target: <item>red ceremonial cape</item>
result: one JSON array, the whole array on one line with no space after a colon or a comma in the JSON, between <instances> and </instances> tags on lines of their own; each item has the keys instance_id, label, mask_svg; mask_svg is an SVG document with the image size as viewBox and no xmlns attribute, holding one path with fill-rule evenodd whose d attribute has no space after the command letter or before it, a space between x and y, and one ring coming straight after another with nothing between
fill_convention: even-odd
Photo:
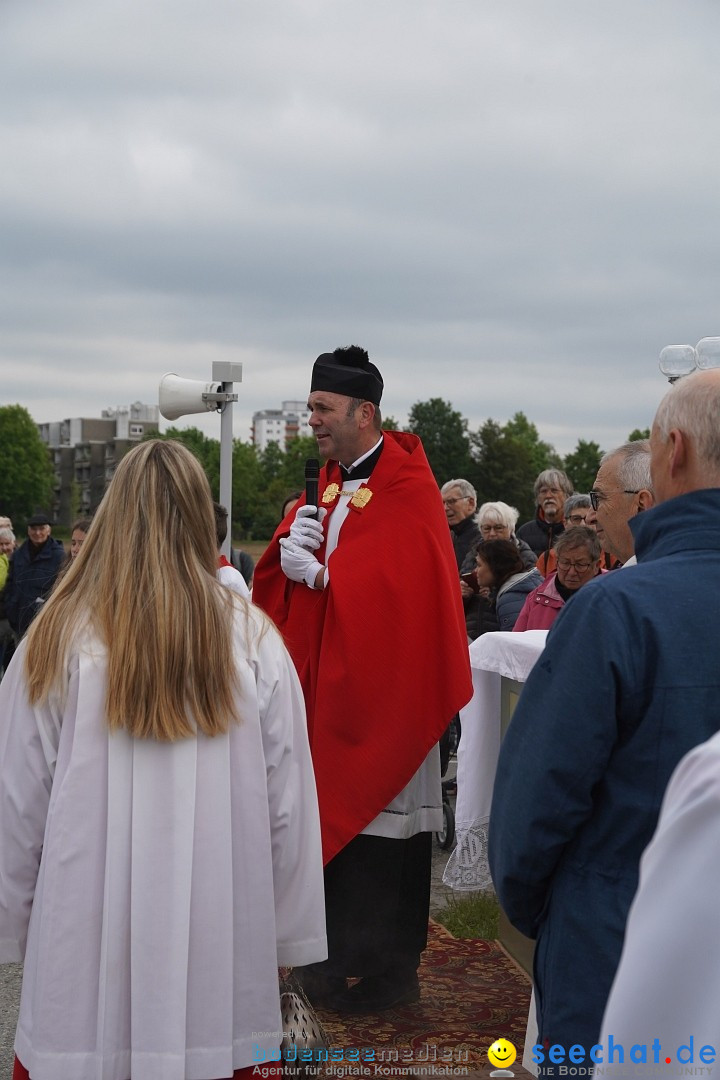
<instances>
[{"instance_id":1,"label":"red ceremonial cape","mask_svg":"<svg viewBox=\"0 0 720 1080\"><path fill-rule=\"evenodd\" d=\"M408 782L461 706L471 698L472 691L466 631L455 558L439 491L418 436L392 431L384 433L384 448L370 478L361 486L373 493L364 506L352 501L336 548L329 558L329 586L320 592L288 580L281 569L279 539L288 534L295 507L280 525L254 572L253 600L275 621L294 660L303 687L318 793L326 863L385 808ZM337 462L331 461L320 471L320 504L328 507L325 530L343 482ZM324 546L315 554L324 563Z\"/></svg>"}]
</instances>

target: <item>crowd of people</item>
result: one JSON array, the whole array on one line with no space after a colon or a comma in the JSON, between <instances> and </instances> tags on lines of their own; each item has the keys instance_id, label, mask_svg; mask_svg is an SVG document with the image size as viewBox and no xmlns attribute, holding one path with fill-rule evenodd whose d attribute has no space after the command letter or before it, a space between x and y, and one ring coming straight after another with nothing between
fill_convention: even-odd
<instances>
[{"instance_id":1,"label":"crowd of people","mask_svg":"<svg viewBox=\"0 0 720 1080\"><path fill-rule=\"evenodd\" d=\"M34 514L18 547L9 518L0 523L0 907L0 962L25 962L16 1048L15 1080L204 1080L250 1076L260 1050L271 1063L281 1037L277 968L290 964L311 1003L346 1014L373 1014L420 1001L419 963L427 944L432 833L442 826L439 740L472 694L468 646L486 633L550 630L543 656L530 675L501 750L490 824L490 861L497 894L513 925L537 941L534 977L541 1073L553 1076L552 1046L575 1047L574 1067L590 1069L601 1034L636 1042L660 1034L679 996L661 945L676 932L685 946L667 950L690 985L695 954L672 915L678 880L662 875L682 847L684 874L697 885L697 919L711 927L713 893L702 888L701 854L719 832L715 639L706 599L720 571L720 372L695 373L671 388L658 410L650 439L627 443L603 456L592 491L579 494L561 470L545 469L535 480L536 515L518 527L518 511L500 499L478 506L474 486L458 477L438 487L417 436L381 428L382 376L363 348L351 346L318 356L310 377L309 423L322 459L316 506L297 491L287 498L279 525L249 584L221 553L228 521L193 455L172 440L146 442L125 455L94 518L75 522L67 556L46 513ZM719 1044L712 1008L698 1011L699 1039ZM685 754L710 739L680 767L648 854L670 776Z\"/></svg>"}]
</instances>

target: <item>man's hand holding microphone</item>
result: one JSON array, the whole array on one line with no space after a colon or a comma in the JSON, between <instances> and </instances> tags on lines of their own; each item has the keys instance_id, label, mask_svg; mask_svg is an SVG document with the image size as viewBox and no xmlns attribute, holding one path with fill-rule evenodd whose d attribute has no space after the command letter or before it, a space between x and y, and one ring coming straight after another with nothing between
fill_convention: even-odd
<instances>
[{"instance_id":1,"label":"man's hand holding microphone","mask_svg":"<svg viewBox=\"0 0 720 1080\"><path fill-rule=\"evenodd\" d=\"M311 588L315 588L319 573L324 572L324 567L313 554L323 543L323 533L322 522L327 513L325 508L318 509L315 505L304 505L298 509L294 520L290 528L289 537L280 539L282 570L288 578L299 583L304 583Z\"/></svg>"}]
</instances>

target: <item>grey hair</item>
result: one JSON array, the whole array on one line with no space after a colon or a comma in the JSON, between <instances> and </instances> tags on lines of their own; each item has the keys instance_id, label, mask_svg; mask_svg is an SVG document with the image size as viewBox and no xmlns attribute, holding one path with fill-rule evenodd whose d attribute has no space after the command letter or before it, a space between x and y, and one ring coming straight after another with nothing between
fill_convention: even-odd
<instances>
[{"instance_id":1,"label":"grey hair","mask_svg":"<svg viewBox=\"0 0 720 1080\"><path fill-rule=\"evenodd\" d=\"M692 438L699 463L709 466L715 471L720 470L720 382L708 379L705 372L695 372L678 380L660 402L654 422L663 442L667 441L670 431L675 428Z\"/></svg>"},{"instance_id":2,"label":"grey hair","mask_svg":"<svg viewBox=\"0 0 720 1080\"><path fill-rule=\"evenodd\" d=\"M519 511L515 508L502 501L484 502L480 507L476 519L481 526L485 518L491 516L500 519L509 529L511 533L513 532L519 516Z\"/></svg>"},{"instance_id":3,"label":"grey hair","mask_svg":"<svg viewBox=\"0 0 720 1080\"><path fill-rule=\"evenodd\" d=\"M13 531L10 527L0 527L0 540L10 540L14 543L16 539L15 535Z\"/></svg>"},{"instance_id":4,"label":"grey hair","mask_svg":"<svg viewBox=\"0 0 720 1080\"><path fill-rule=\"evenodd\" d=\"M475 488L466 479L451 479L441 486L441 495L445 495L448 490L453 487L457 487L461 492L462 498L473 498L477 503L477 494Z\"/></svg>"},{"instance_id":5,"label":"grey hair","mask_svg":"<svg viewBox=\"0 0 720 1080\"><path fill-rule=\"evenodd\" d=\"M589 495L579 493L570 496L564 503L563 512L564 517L568 518L573 509L580 508L591 508L591 501Z\"/></svg>"},{"instance_id":6,"label":"grey hair","mask_svg":"<svg viewBox=\"0 0 720 1080\"><path fill-rule=\"evenodd\" d=\"M600 467L617 459L617 474L618 482L624 490L633 491L647 490L653 493L650 465L651 460L649 440L644 439L627 442L603 455L600 461Z\"/></svg>"},{"instance_id":7,"label":"grey hair","mask_svg":"<svg viewBox=\"0 0 720 1080\"><path fill-rule=\"evenodd\" d=\"M12 529L12 521L10 517L2 516L0 519L0 528L8 528Z\"/></svg>"},{"instance_id":8,"label":"grey hair","mask_svg":"<svg viewBox=\"0 0 720 1080\"><path fill-rule=\"evenodd\" d=\"M557 488L562 491L568 496L572 495L574 491L572 483L565 472L561 470L552 468L544 470L537 477L534 484L534 494L537 499L541 487L545 486Z\"/></svg>"},{"instance_id":9,"label":"grey hair","mask_svg":"<svg viewBox=\"0 0 720 1080\"><path fill-rule=\"evenodd\" d=\"M601 556L602 548L595 530L587 526L574 526L561 533L554 545L555 553L559 558L563 551L583 546L587 549L588 555L592 561L597 561Z\"/></svg>"}]
</instances>

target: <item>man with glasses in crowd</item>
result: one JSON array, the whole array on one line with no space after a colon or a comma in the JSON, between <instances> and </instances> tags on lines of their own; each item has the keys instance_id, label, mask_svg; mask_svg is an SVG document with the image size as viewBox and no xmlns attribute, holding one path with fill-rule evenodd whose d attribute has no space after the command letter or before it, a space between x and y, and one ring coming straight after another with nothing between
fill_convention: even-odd
<instances>
[{"instance_id":1,"label":"man with glasses in crowd","mask_svg":"<svg viewBox=\"0 0 720 1080\"><path fill-rule=\"evenodd\" d=\"M625 443L602 457L593 489L590 493L591 509L585 523L595 528L603 548L626 566L635 565L634 538L628 522L639 513L651 508L655 502L650 471L650 440L638 440Z\"/></svg>"},{"instance_id":2,"label":"man with glasses in crowd","mask_svg":"<svg viewBox=\"0 0 720 1080\"><path fill-rule=\"evenodd\" d=\"M517 536L528 543L538 557L551 549L553 544L564 528L563 509L565 499L573 494L573 485L565 473L557 469L548 469L541 472L536 479L534 486L534 494L537 506L535 518L523 524L517 531Z\"/></svg>"},{"instance_id":3,"label":"man with glasses in crowd","mask_svg":"<svg viewBox=\"0 0 720 1080\"><path fill-rule=\"evenodd\" d=\"M659 504L642 514L650 488L620 466L632 454L627 446L609 462L618 469L601 468L593 498L605 539L607 521L629 523L639 562L630 574L609 573L584 587L560 613L549 633L546 648L529 676L500 751L490 819L489 858L495 888L506 915L517 929L537 940L534 963L538 1029L536 1056L542 1076L561 1075L565 1066L550 1059L550 1046L580 1047L571 1060L580 1075L593 1070L589 1052L598 1041L604 1007L621 954L626 919L638 881L640 857L654 832L665 788L676 765L687 752L719 730L720 630L710 602L720 588L720 370L698 372L679 380L659 405L651 436L652 486ZM653 1031L660 1035L667 1011L657 1010ZM638 1040L646 1028L633 1029L628 1021L627 1032ZM675 868L669 861L665 872L672 878ZM616 1041L626 1032L610 1029ZM627 547L615 548L627 558Z\"/></svg>"},{"instance_id":4,"label":"man with glasses in crowd","mask_svg":"<svg viewBox=\"0 0 720 1080\"><path fill-rule=\"evenodd\" d=\"M460 570L469 551L473 550L480 538L480 532L474 517L477 507L477 498L475 488L466 479L451 479L442 486L441 491L443 506L450 530L458 570Z\"/></svg>"},{"instance_id":5,"label":"man with glasses in crowd","mask_svg":"<svg viewBox=\"0 0 720 1080\"><path fill-rule=\"evenodd\" d=\"M566 499L563 506L564 529L584 525L588 514L591 509L591 501L588 495L582 494L573 494ZM557 569L555 547L542 552L536 562L537 569L547 578Z\"/></svg>"}]
</instances>

